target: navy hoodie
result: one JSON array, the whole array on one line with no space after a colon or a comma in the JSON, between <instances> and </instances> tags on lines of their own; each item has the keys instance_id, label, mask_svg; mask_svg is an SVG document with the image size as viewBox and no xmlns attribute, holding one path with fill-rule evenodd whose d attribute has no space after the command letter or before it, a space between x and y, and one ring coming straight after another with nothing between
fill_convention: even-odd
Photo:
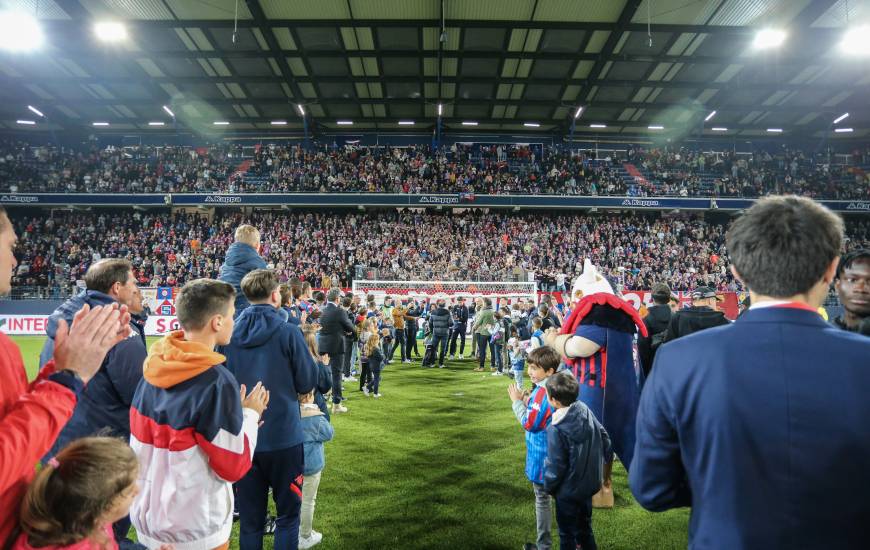
<instances>
[{"instance_id":1,"label":"navy hoodie","mask_svg":"<svg viewBox=\"0 0 870 550\"><path fill-rule=\"evenodd\" d=\"M243 277L253 270L260 269L266 269L267 265L265 261L251 245L235 241L227 250L224 262L219 271L219 280L231 284L236 292L235 304L236 316L250 305L248 301L241 290L240 283Z\"/></svg>"},{"instance_id":2,"label":"navy hoodie","mask_svg":"<svg viewBox=\"0 0 870 550\"><path fill-rule=\"evenodd\" d=\"M256 304L248 307L236 318L231 343L221 350L227 359L226 365L240 383L247 386L248 392L260 381L270 393L270 402L262 417L263 425L259 431L256 452L286 449L300 444L304 441L297 393L307 393L313 390L318 379L318 370L299 327L287 323L287 313L268 304Z\"/></svg>"},{"instance_id":3,"label":"navy hoodie","mask_svg":"<svg viewBox=\"0 0 870 550\"><path fill-rule=\"evenodd\" d=\"M87 385L78 400L73 416L61 432L49 457L53 455L69 441L109 429L109 434L130 439L129 411L136 388L143 377L143 365L147 352L143 326L131 320L132 331L130 337L115 345L107 354L99 370ZM115 300L102 292L87 290L67 300L49 317L46 330L48 338L40 355L40 369L52 357L59 319L65 319L70 325L75 314L86 304L92 307L113 304Z\"/></svg>"}]
</instances>

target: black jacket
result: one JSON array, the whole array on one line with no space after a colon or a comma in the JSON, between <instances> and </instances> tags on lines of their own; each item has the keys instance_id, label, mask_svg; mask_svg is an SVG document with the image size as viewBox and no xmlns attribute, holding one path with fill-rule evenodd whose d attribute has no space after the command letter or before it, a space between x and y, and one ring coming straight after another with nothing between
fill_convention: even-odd
<instances>
[{"instance_id":1,"label":"black jacket","mask_svg":"<svg viewBox=\"0 0 870 550\"><path fill-rule=\"evenodd\" d=\"M469 308L464 305L454 305L451 309L452 317L455 324L463 327L466 326L469 319Z\"/></svg>"},{"instance_id":2,"label":"black jacket","mask_svg":"<svg viewBox=\"0 0 870 550\"><path fill-rule=\"evenodd\" d=\"M705 306L697 307L692 306L677 312L672 316L665 337L665 342L669 341L706 329L728 324L729 322L722 312L715 311Z\"/></svg>"},{"instance_id":3,"label":"black jacket","mask_svg":"<svg viewBox=\"0 0 870 550\"><path fill-rule=\"evenodd\" d=\"M603 467L605 462L609 461L612 453L611 442L608 434L586 405L581 402L574 402L561 420L547 428L547 456L544 469L544 486L546 491L558 499L576 502L588 499L600 489L603 478Z\"/></svg>"},{"instance_id":4,"label":"black jacket","mask_svg":"<svg viewBox=\"0 0 870 550\"><path fill-rule=\"evenodd\" d=\"M647 314L643 320L648 330L649 336L645 337L639 335L638 342L638 350L641 362L645 375L648 375L651 369L656 351L653 347L653 339L656 334L663 333L667 331L672 315L670 307L666 305L654 305L649 308Z\"/></svg>"},{"instance_id":5,"label":"black jacket","mask_svg":"<svg viewBox=\"0 0 870 550\"><path fill-rule=\"evenodd\" d=\"M352 335L354 327L350 320L346 311L334 304L329 303L324 306L320 319L321 328L319 339L319 351L321 354L326 353L333 357L338 357L344 354L346 337Z\"/></svg>"},{"instance_id":6,"label":"black jacket","mask_svg":"<svg viewBox=\"0 0 870 550\"><path fill-rule=\"evenodd\" d=\"M440 306L430 312L429 319L429 324L433 335L443 336L447 336L452 325L450 312L444 306Z\"/></svg>"}]
</instances>

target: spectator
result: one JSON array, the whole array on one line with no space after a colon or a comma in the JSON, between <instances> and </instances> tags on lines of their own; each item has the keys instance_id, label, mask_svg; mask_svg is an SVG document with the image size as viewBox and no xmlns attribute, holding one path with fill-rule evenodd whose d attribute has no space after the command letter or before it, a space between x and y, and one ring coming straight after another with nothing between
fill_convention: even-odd
<instances>
[{"instance_id":1,"label":"spectator","mask_svg":"<svg viewBox=\"0 0 870 550\"><path fill-rule=\"evenodd\" d=\"M238 227L235 231L234 237L235 241L227 250L224 262L220 269L218 280L231 284L236 292L235 311L238 316L249 304L240 288L240 282L246 274L256 269L264 269L268 266L259 254L261 247L261 238L259 230L252 226L246 224Z\"/></svg>"},{"instance_id":2,"label":"spectator","mask_svg":"<svg viewBox=\"0 0 870 550\"><path fill-rule=\"evenodd\" d=\"M443 298L439 298L436 303L437 307L429 313L429 328L432 335L432 340L431 344L437 356L438 364L438 368L444 368L444 362L447 346L448 333L452 322L450 313L446 308L446 303ZM422 365L425 367L435 367L433 357L433 363Z\"/></svg>"},{"instance_id":3,"label":"spectator","mask_svg":"<svg viewBox=\"0 0 870 550\"><path fill-rule=\"evenodd\" d=\"M672 315L664 337L664 343L703 330L724 325L729 322L718 308L718 302L723 299L711 287L699 286L692 293L692 306L681 310Z\"/></svg>"},{"instance_id":4,"label":"spectator","mask_svg":"<svg viewBox=\"0 0 870 550\"><path fill-rule=\"evenodd\" d=\"M34 464L48 452L63 427L72 416L80 393L99 369L107 352L130 335L130 317L126 307L113 304L92 308L86 305L75 314L70 329L65 319L59 321L55 339L53 359L43 366L36 380L29 385L20 351L5 334L0 334L0 446L0 540L5 541L9 538L18 519L18 511L27 486L35 475ZM7 295L11 289L11 278L17 264L14 254L17 238L4 209L0 206L0 295Z\"/></svg>"},{"instance_id":5,"label":"spectator","mask_svg":"<svg viewBox=\"0 0 870 550\"><path fill-rule=\"evenodd\" d=\"M651 296L654 304L647 309L647 313L643 320L648 330L648 336L638 336L638 351L645 377L647 378L652 367L655 352L663 342L673 313L668 305L673 295L669 287L662 283L656 283L652 288Z\"/></svg>"},{"instance_id":6,"label":"spectator","mask_svg":"<svg viewBox=\"0 0 870 550\"><path fill-rule=\"evenodd\" d=\"M139 493L131 509L131 517L140 542L150 548L168 544L202 548L227 548L232 527L233 494L232 484L242 479L251 467L258 434L258 423L269 402L269 393L259 384L246 394L229 371L222 365L227 359L214 351L215 347L229 344L233 333L234 291L230 284L214 280L198 280L185 284L175 301L180 329L152 345L144 365L144 379L137 389L130 412L132 434L131 445L139 460Z\"/></svg>"},{"instance_id":7,"label":"spectator","mask_svg":"<svg viewBox=\"0 0 870 550\"><path fill-rule=\"evenodd\" d=\"M226 358L226 366L241 384L250 388L260 383L270 388L270 406L264 412L250 471L236 484L240 515L240 549L247 550L262 548L267 499L271 490L277 511L275 546L282 548L290 548L298 540L304 458L303 435L297 394L313 392L318 376L317 368L300 329L286 321L286 314L281 309L281 295L277 276L271 270L253 270L241 280L241 287L250 306L236 317L231 341L222 351Z\"/></svg>"},{"instance_id":8,"label":"spectator","mask_svg":"<svg viewBox=\"0 0 870 550\"><path fill-rule=\"evenodd\" d=\"M331 440L334 435L334 430L327 417L314 402L314 393L300 394L299 399L301 411L301 420L304 437L305 465L302 492L301 516L298 543L298 548L302 550L310 548L320 543L323 537L322 533L315 531L312 526L316 502L316 497L325 463L324 443Z\"/></svg>"},{"instance_id":9,"label":"spectator","mask_svg":"<svg viewBox=\"0 0 870 550\"><path fill-rule=\"evenodd\" d=\"M664 344L656 354L655 364L643 392L637 418L637 445L629 479L636 500L653 512L686 505L693 507L689 538L690 547L715 541L717 546L739 549L805 547L810 548L860 548L866 541L863 523L842 519L870 517L870 504L856 488L870 484L866 463L870 460L870 440L863 436L870 408L863 389L869 386L870 339L826 325L817 312L834 278L843 241L843 220L808 198L774 197L759 201L733 224L727 237L734 273L749 287L753 306L735 322ZM833 464L837 474L829 475Z\"/></svg>"},{"instance_id":10,"label":"spectator","mask_svg":"<svg viewBox=\"0 0 870 550\"><path fill-rule=\"evenodd\" d=\"M476 312L472 328L472 332L475 336L477 342L477 346L479 365L475 371L483 371L487 353L487 349L492 347L490 342L490 338L492 331L492 326L496 323L492 307L492 301L488 298L483 298L481 302L482 308ZM495 360L494 353L490 350L491 370L495 369Z\"/></svg>"},{"instance_id":11,"label":"spectator","mask_svg":"<svg viewBox=\"0 0 870 550\"><path fill-rule=\"evenodd\" d=\"M457 345L457 340L459 340L459 358L464 359L465 335L469 318L469 309L465 304L465 297L459 296L455 305L451 308L452 322L449 345L449 353L450 359L456 359Z\"/></svg>"},{"instance_id":12,"label":"spectator","mask_svg":"<svg viewBox=\"0 0 870 550\"><path fill-rule=\"evenodd\" d=\"M342 398L342 374L343 358L345 351L345 338L353 333L354 328L345 311L339 307L337 302L341 296L341 290L333 288L326 295L326 302L319 320L321 325L318 345L321 353L329 355L330 360L329 365L331 370L333 383L332 393L333 407L331 413L347 413L347 408L341 404Z\"/></svg>"},{"instance_id":13,"label":"spectator","mask_svg":"<svg viewBox=\"0 0 870 550\"><path fill-rule=\"evenodd\" d=\"M838 266L835 287L840 302L844 309L843 315L834 319L833 324L842 329L870 336L870 292L870 249L864 248L845 255Z\"/></svg>"}]
</instances>

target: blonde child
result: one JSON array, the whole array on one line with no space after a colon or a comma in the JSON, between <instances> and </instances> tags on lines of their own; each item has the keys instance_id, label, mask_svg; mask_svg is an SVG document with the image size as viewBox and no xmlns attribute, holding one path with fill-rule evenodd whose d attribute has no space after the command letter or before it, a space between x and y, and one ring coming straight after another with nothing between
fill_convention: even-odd
<instances>
[{"instance_id":1,"label":"blonde child","mask_svg":"<svg viewBox=\"0 0 870 550\"><path fill-rule=\"evenodd\" d=\"M379 387L381 377L381 373L385 360L385 356L380 344L381 336L376 330L366 343L365 349L372 378L367 385L367 390L366 395L372 395L376 398L380 398ZM387 328L383 331L388 333Z\"/></svg>"},{"instance_id":2,"label":"blonde child","mask_svg":"<svg viewBox=\"0 0 870 550\"><path fill-rule=\"evenodd\" d=\"M137 478L139 461L124 440L105 437L89 437L76 440L58 453L36 476L27 491L20 512L20 534L12 546L12 550L52 549L101 550L113 550L118 548L113 535L112 524L128 515L133 500L138 493Z\"/></svg>"},{"instance_id":3,"label":"blonde child","mask_svg":"<svg viewBox=\"0 0 870 550\"><path fill-rule=\"evenodd\" d=\"M317 366L318 374L317 381L314 392L314 402L329 421L330 415L326 400L324 395L330 391L332 387L332 375L329 366L329 354L319 354L317 339L317 331L320 327L307 323L302 326L303 336L310 352Z\"/></svg>"},{"instance_id":4,"label":"blonde child","mask_svg":"<svg viewBox=\"0 0 870 550\"><path fill-rule=\"evenodd\" d=\"M304 436L303 442L305 462L298 548L307 549L321 543L323 534L312 529L314 511L316 504L316 498L322 471L325 465L324 442L332 440L335 431L320 408L314 402L314 391L307 394L299 394L302 427Z\"/></svg>"},{"instance_id":5,"label":"blonde child","mask_svg":"<svg viewBox=\"0 0 870 550\"><path fill-rule=\"evenodd\" d=\"M361 366L359 382L361 391L368 395L368 383L371 378L371 373L367 351L366 343L371 338L372 334L377 332L377 326L375 318L366 318L360 324L359 346L360 362Z\"/></svg>"}]
</instances>

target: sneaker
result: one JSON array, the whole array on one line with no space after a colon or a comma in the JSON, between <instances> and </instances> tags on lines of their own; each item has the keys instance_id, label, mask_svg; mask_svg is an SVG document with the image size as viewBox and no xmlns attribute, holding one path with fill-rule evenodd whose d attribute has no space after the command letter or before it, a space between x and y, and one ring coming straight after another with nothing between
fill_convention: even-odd
<instances>
[{"instance_id":1,"label":"sneaker","mask_svg":"<svg viewBox=\"0 0 870 550\"><path fill-rule=\"evenodd\" d=\"M495 371L490 374L493 376L499 376L503 375L503 373L499 371Z\"/></svg>"},{"instance_id":2,"label":"sneaker","mask_svg":"<svg viewBox=\"0 0 870 550\"><path fill-rule=\"evenodd\" d=\"M340 404L333 404L331 412L334 414L341 413L347 413L348 411L347 407L344 406Z\"/></svg>"},{"instance_id":3,"label":"sneaker","mask_svg":"<svg viewBox=\"0 0 870 550\"><path fill-rule=\"evenodd\" d=\"M409 364L413 362L409 359L407 359L403 361L403 363L407 363Z\"/></svg>"},{"instance_id":4,"label":"sneaker","mask_svg":"<svg viewBox=\"0 0 870 550\"><path fill-rule=\"evenodd\" d=\"M320 543L322 540L323 535L313 530L308 537L304 537L300 536L298 540L298 549L308 549L313 547Z\"/></svg>"},{"instance_id":5,"label":"sneaker","mask_svg":"<svg viewBox=\"0 0 870 550\"><path fill-rule=\"evenodd\" d=\"M379 398L382 397L382 394L378 393L377 393L373 394L374 399L375 398Z\"/></svg>"},{"instance_id":6,"label":"sneaker","mask_svg":"<svg viewBox=\"0 0 870 550\"><path fill-rule=\"evenodd\" d=\"M474 369L474 372L483 372L484 370L483 368L479 367Z\"/></svg>"},{"instance_id":7,"label":"sneaker","mask_svg":"<svg viewBox=\"0 0 870 550\"><path fill-rule=\"evenodd\" d=\"M365 396L369 396L370 394L368 387L364 387L362 390Z\"/></svg>"},{"instance_id":8,"label":"sneaker","mask_svg":"<svg viewBox=\"0 0 870 550\"><path fill-rule=\"evenodd\" d=\"M264 526L264 535L274 535L277 525L277 516L267 515Z\"/></svg>"},{"instance_id":9,"label":"sneaker","mask_svg":"<svg viewBox=\"0 0 870 550\"><path fill-rule=\"evenodd\" d=\"M441 364L437 367L441 369L445 368L445 365L444 364Z\"/></svg>"}]
</instances>

